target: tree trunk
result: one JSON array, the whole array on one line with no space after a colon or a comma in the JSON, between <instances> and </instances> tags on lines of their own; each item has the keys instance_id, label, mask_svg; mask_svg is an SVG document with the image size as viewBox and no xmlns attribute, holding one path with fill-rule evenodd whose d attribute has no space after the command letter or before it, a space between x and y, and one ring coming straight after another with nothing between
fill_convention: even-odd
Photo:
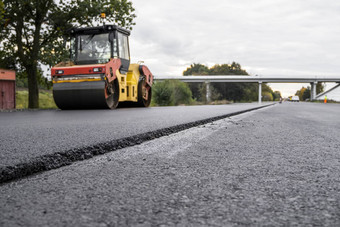
<instances>
[{"instance_id":1,"label":"tree trunk","mask_svg":"<svg viewBox=\"0 0 340 227\"><path fill-rule=\"evenodd\" d=\"M27 72L28 80L28 86L29 100L28 108L33 109L39 108L39 91L37 77L37 66L35 65L33 65L26 68Z\"/></svg>"}]
</instances>

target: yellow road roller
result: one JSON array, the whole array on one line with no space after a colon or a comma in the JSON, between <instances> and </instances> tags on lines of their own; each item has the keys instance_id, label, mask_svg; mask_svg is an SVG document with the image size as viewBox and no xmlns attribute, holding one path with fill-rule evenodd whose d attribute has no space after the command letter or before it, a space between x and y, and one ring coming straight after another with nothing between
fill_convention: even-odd
<instances>
[{"instance_id":1,"label":"yellow road roller","mask_svg":"<svg viewBox=\"0 0 340 227\"><path fill-rule=\"evenodd\" d=\"M53 83L53 94L56 105L61 109L96 109L103 108L114 109L120 104L145 107L150 105L152 93L153 76L147 66L140 64L130 64L129 37L130 31L122 28L116 25L102 25L104 26L81 28L73 28L69 30L70 40L70 61L59 63L51 69L51 75Z\"/></svg>"}]
</instances>

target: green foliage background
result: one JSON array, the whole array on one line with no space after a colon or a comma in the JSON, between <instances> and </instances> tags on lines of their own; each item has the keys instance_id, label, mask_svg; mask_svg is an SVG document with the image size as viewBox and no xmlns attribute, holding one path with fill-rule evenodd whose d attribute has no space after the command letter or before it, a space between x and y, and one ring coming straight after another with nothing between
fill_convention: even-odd
<instances>
[{"instance_id":1,"label":"green foliage background","mask_svg":"<svg viewBox=\"0 0 340 227\"><path fill-rule=\"evenodd\" d=\"M124 28L131 29L134 24L134 18L136 17L131 1L125 0L57 0L0 0L0 68L13 69L20 73L24 72L27 77L27 81L29 93L29 108L39 108L39 66L42 64L52 66L67 59L68 53L64 46L64 38L67 33L66 31L72 27L93 26L99 23L102 24L99 18L100 13L106 13L106 23L114 23Z\"/></svg>"},{"instance_id":2,"label":"green foliage background","mask_svg":"<svg viewBox=\"0 0 340 227\"><path fill-rule=\"evenodd\" d=\"M51 90L52 88L52 81L49 81L45 76L44 78L42 70L39 70L38 73L37 77L38 81L38 85L39 89ZM17 73L16 74L16 87L21 88L28 88L28 80L26 72L22 71Z\"/></svg>"},{"instance_id":3,"label":"green foliage background","mask_svg":"<svg viewBox=\"0 0 340 227\"><path fill-rule=\"evenodd\" d=\"M166 106L181 105L183 104L188 105L192 104L194 101L192 98L192 94L190 89L186 83L176 80L167 80L163 82L157 82L153 85L152 89L153 95L152 101L152 105Z\"/></svg>"},{"instance_id":4,"label":"green foliage background","mask_svg":"<svg viewBox=\"0 0 340 227\"><path fill-rule=\"evenodd\" d=\"M307 88L303 87L300 89L296 91L295 95L298 96L301 101L306 101L304 100L310 99L311 89L310 85L309 87L308 85ZM318 82L316 86L316 93L319 94L323 92L324 90L325 84L320 82Z\"/></svg>"},{"instance_id":5,"label":"green foliage background","mask_svg":"<svg viewBox=\"0 0 340 227\"><path fill-rule=\"evenodd\" d=\"M211 97L212 101L217 100L229 100L235 102L249 102L258 100L258 83L211 83ZM231 64L217 64L210 68L206 66L199 63L194 63L183 72L183 76L190 75L242 75L244 76L249 74L243 69L239 63L234 62ZM194 99L201 102L206 102L206 88L205 84L201 83L189 83L189 86L192 92ZM275 93L267 84L262 84L262 93L264 101L268 101L279 100L281 96L280 92L276 91Z\"/></svg>"},{"instance_id":6,"label":"green foliage background","mask_svg":"<svg viewBox=\"0 0 340 227\"><path fill-rule=\"evenodd\" d=\"M84 26L95 26L102 21L99 17L102 12L106 13L106 23L115 23L120 26L131 30L136 16L134 13L135 9L132 6L132 2L127 0L103 0L99 1L91 0L47 0L43 1L29 0L0 0L0 18L1 22L0 27L1 32L0 37L0 41L3 48L0 49L1 64L7 68L13 68L25 70L27 65L33 64L34 59L43 64L53 66L66 58L68 54L64 47L64 39L67 30L75 26L79 27Z\"/></svg>"}]
</instances>

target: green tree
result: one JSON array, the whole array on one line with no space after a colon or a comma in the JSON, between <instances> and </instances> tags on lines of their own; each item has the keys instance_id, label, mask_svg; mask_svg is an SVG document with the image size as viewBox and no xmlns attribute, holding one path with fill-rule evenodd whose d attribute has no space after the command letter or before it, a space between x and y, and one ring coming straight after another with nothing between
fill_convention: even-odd
<instances>
[{"instance_id":1,"label":"green tree","mask_svg":"<svg viewBox=\"0 0 340 227\"><path fill-rule=\"evenodd\" d=\"M324 90L324 83L320 82L318 82L316 88L316 93L319 94L323 92Z\"/></svg>"},{"instance_id":2,"label":"green tree","mask_svg":"<svg viewBox=\"0 0 340 227\"><path fill-rule=\"evenodd\" d=\"M309 85L307 88L303 87L299 90L296 91L295 95L299 96L300 100L303 100L310 99L310 95L311 89ZM316 86L316 93L319 94L323 92L324 90L324 83L320 82L318 82Z\"/></svg>"},{"instance_id":3,"label":"green tree","mask_svg":"<svg viewBox=\"0 0 340 227\"><path fill-rule=\"evenodd\" d=\"M251 94L256 91L256 85L249 83L245 84L233 83L212 83L210 88L211 90L211 99L214 100L223 99L227 99L235 101L241 101L242 99L251 100L255 97L256 98L258 96ZM210 68L204 65L197 63L193 64L183 72L183 75L249 75L246 71L242 69L240 64L234 62L231 64L217 64ZM205 102L206 97L205 92L206 92L206 88L205 84L199 83L189 83L189 86L192 92L193 96L196 100Z\"/></svg>"},{"instance_id":4,"label":"green tree","mask_svg":"<svg viewBox=\"0 0 340 227\"><path fill-rule=\"evenodd\" d=\"M237 83L213 83L213 87L219 95L220 100L221 99L227 99L235 101L233 102L245 100L246 102L252 96L250 92L255 91L253 85L249 83L246 84L242 83L243 84ZM249 75L246 71L242 69L240 64L234 62L231 64L220 64L222 65L217 64L210 68L209 73L210 71L209 75Z\"/></svg>"},{"instance_id":5,"label":"green tree","mask_svg":"<svg viewBox=\"0 0 340 227\"><path fill-rule=\"evenodd\" d=\"M281 97L281 92L279 91L274 91L272 95L273 95L274 102L275 101L279 101L282 96Z\"/></svg>"},{"instance_id":6,"label":"green tree","mask_svg":"<svg viewBox=\"0 0 340 227\"><path fill-rule=\"evenodd\" d=\"M310 99L310 95L311 91L310 87L308 85L307 89L306 89L303 91L302 100Z\"/></svg>"},{"instance_id":7,"label":"green tree","mask_svg":"<svg viewBox=\"0 0 340 227\"><path fill-rule=\"evenodd\" d=\"M209 75L248 75L248 73L240 67L242 66L234 61L232 64L220 64L222 65L217 64L210 68L209 71Z\"/></svg>"},{"instance_id":8,"label":"green tree","mask_svg":"<svg viewBox=\"0 0 340 227\"><path fill-rule=\"evenodd\" d=\"M247 101L254 101L258 99L258 85L255 83L211 83L212 100L222 99L233 100L234 102ZM201 64L193 64L183 72L183 75L245 75L249 74L243 69L239 63L234 62L231 64L217 64L209 68ZM193 97L199 101L205 101L205 84L199 83L190 83L189 86L193 93ZM273 97L279 99L276 95L268 85L264 83L262 86L262 92L267 92L271 94L268 95L268 99L273 100Z\"/></svg>"},{"instance_id":9,"label":"green tree","mask_svg":"<svg viewBox=\"0 0 340 227\"><path fill-rule=\"evenodd\" d=\"M257 84L253 83L212 83L216 90L221 94L220 98L222 99L233 100L234 102L249 101L256 100L257 98L258 88Z\"/></svg>"},{"instance_id":10,"label":"green tree","mask_svg":"<svg viewBox=\"0 0 340 227\"><path fill-rule=\"evenodd\" d=\"M153 93L152 99L153 103L154 103L161 106L170 106L174 105L174 100L172 87L170 86L169 85L170 81L168 80L167 80L163 82L158 82L154 84L152 89Z\"/></svg>"},{"instance_id":11,"label":"green tree","mask_svg":"<svg viewBox=\"0 0 340 227\"><path fill-rule=\"evenodd\" d=\"M38 85L39 89L44 89L48 90L52 88L52 81L50 81L45 77L43 76L43 72L39 67L37 74ZM28 82L27 75L25 71L20 71L16 73L16 87L24 88L28 88Z\"/></svg>"},{"instance_id":12,"label":"green tree","mask_svg":"<svg viewBox=\"0 0 340 227\"><path fill-rule=\"evenodd\" d=\"M5 13L4 9L4 5L3 0L0 0L0 24L3 24L4 22L4 13Z\"/></svg>"},{"instance_id":13,"label":"green tree","mask_svg":"<svg viewBox=\"0 0 340 227\"><path fill-rule=\"evenodd\" d=\"M304 100L302 101L306 100L303 98L304 94L304 93L307 88L303 87L301 89L297 91L295 95L299 96L299 100Z\"/></svg>"},{"instance_id":14,"label":"green tree","mask_svg":"<svg viewBox=\"0 0 340 227\"><path fill-rule=\"evenodd\" d=\"M24 88L28 88L27 76L25 72L21 71L21 72L16 73L16 87Z\"/></svg>"},{"instance_id":15,"label":"green tree","mask_svg":"<svg viewBox=\"0 0 340 227\"><path fill-rule=\"evenodd\" d=\"M208 75L209 73L209 68L206 66L202 64L198 63L192 63L184 72L183 70L183 74L184 76L189 75ZM196 100L200 101L204 101L205 99L204 90L205 92L205 86L201 83L188 83L188 85L192 93L193 97L195 97Z\"/></svg>"},{"instance_id":16,"label":"green tree","mask_svg":"<svg viewBox=\"0 0 340 227\"><path fill-rule=\"evenodd\" d=\"M53 0L2 0L0 6L0 12L3 3L3 12L0 17L4 23L0 23L0 62L10 60L6 68L16 66L18 71L25 71L28 77L29 99L29 108L39 108L38 97L38 68L39 64L53 65L62 60L68 55L63 44L63 38L66 30L74 26L92 26L95 20L101 12L105 12L107 16L106 21L110 23L114 22L119 25L126 28L131 29L134 24L133 19L135 18L134 9L131 2L127 0L104 0L100 1L90 0L61 0L57 1Z\"/></svg>"},{"instance_id":17,"label":"green tree","mask_svg":"<svg viewBox=\"0 0 340 227\"><path fill-rule=\"evenodd\" d=\"M192 97L192 93L190 89L186 83L177 80L173 80L170 83L171 88L172 86L172 93L175 105L186 104L191 104L193 101Z\"/></svg>"},{"instance_id":18,"label":"green tree","mask_svg":"<svg viewBox=\"0 0 340 227\"><path fill-rule=\"evenodd\" d=\"M184 104L190 104L193 102L191 90L190 89L186 83L176 80L167 80L163 82L158 82L153 85L153 103L154 103L161 106L168 106Z\"/></svg>"},{"instance_id":19,"label":"green tree","mask_svg":"<svg viewBox=\"0 0 340 227\"><path fill-rule=\"evenodd\" d=\"M186 69L183 73L183 75L209 75L209 68L207 66L197 63L193 63L195 64L191 64L191 66Z\"/></svg>"},{"instance_id":20,"label":"green tree","mask_svg":"<svg viewBox=\"0 0 340 227\"><path fill-rule=\"evenodd\" d=\"M263 98L261 99L264 101L273 101L273 96L271 92L266 91L262 93Z\"/></svg>"}]
</instances>

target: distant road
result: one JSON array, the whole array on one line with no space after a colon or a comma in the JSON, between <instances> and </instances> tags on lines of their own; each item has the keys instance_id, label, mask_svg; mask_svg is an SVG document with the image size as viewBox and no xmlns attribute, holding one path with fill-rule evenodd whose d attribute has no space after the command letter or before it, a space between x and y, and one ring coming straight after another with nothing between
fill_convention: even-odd
<instances>
[{"instance_id":1,"label":"distant road","mask_svg":"<svg viewBox=\"0 0 340 227\"><path fill-rule=\"evenodd\" d=\"M340 226L340 117L340 104L283 103L193 128L126 148L67 166L1 185L0 190L0 226L170 226ZM62 112L65 118L70 114L69 123L75 123L74 112ZM181 107L172 113L174 118L182 115ZM86 116L96 115L97 111L89 111ZM120 110L126 114L132 110ZM167 122L165 118L158 123ZM112 115L112 111L103 115ZM153 109L146 110L152 113Z\"/></svg>"}]
</instances>

